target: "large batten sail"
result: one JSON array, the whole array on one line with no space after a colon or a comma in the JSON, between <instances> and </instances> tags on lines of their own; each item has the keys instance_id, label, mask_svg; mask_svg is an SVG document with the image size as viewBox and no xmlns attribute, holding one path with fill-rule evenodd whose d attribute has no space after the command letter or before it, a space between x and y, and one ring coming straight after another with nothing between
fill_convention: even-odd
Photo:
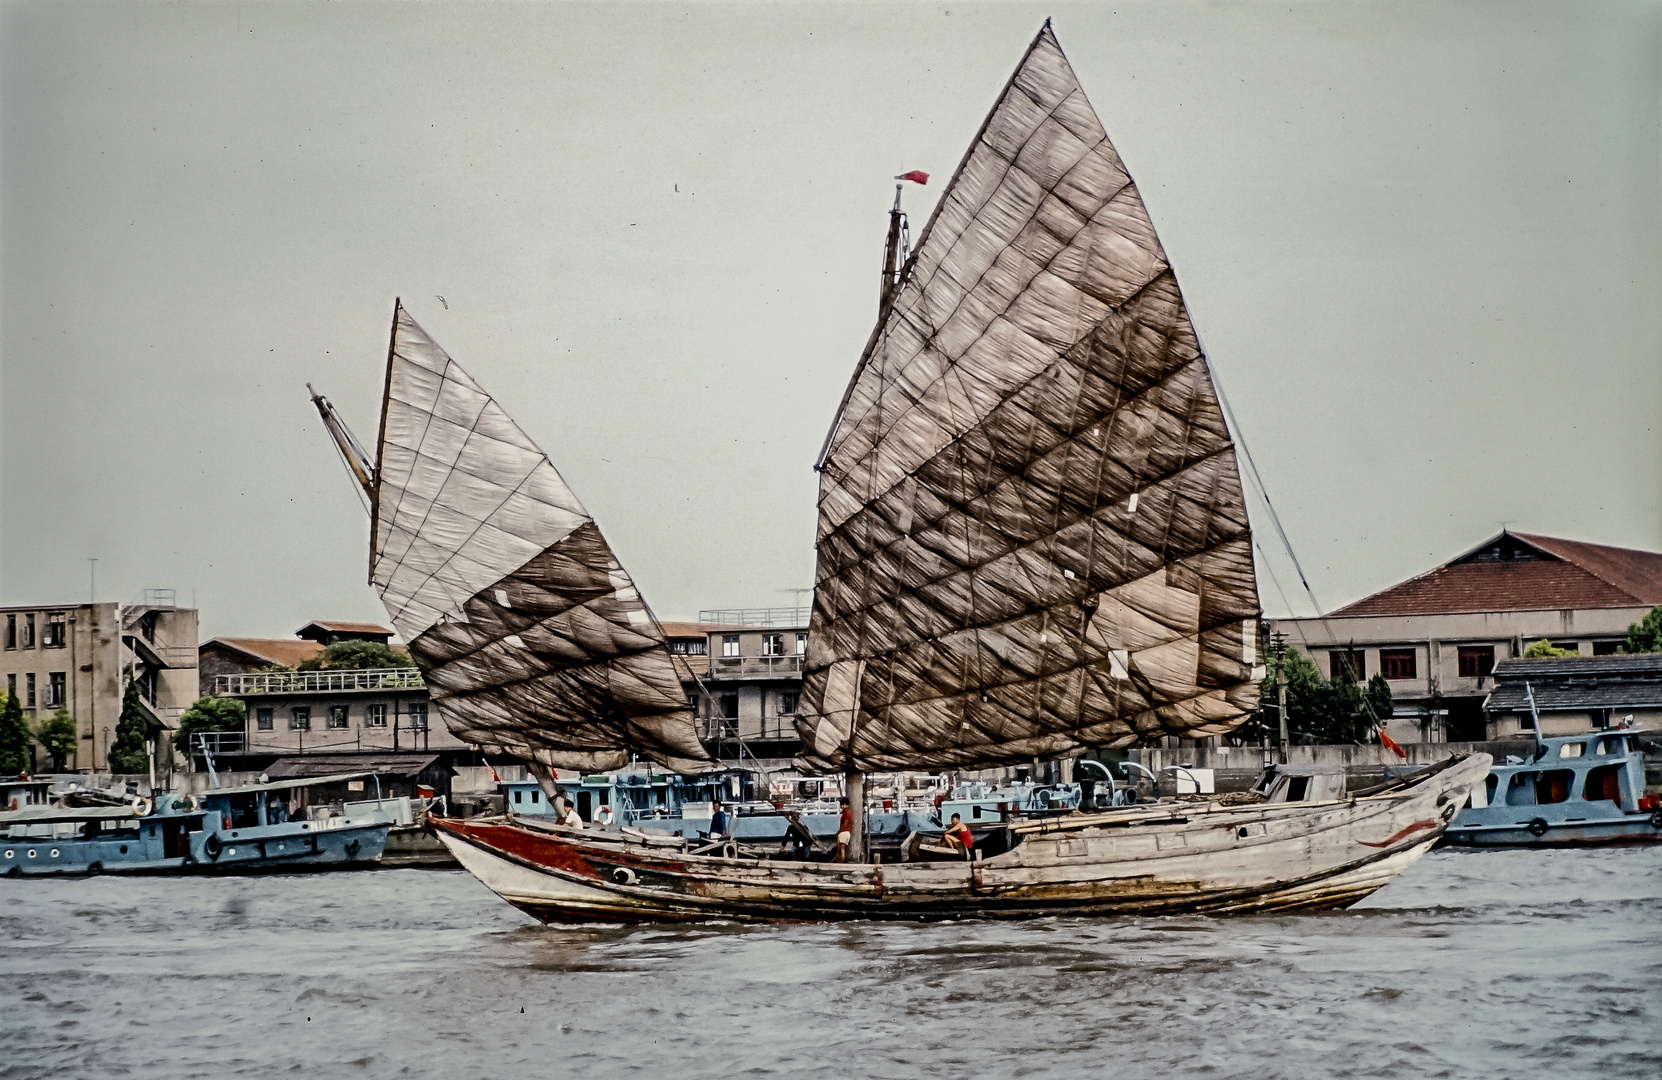
<instances>
[{"instance_id":1,"label":"large batten sail","mask_svg":"<svg viewBox=\"0 0 1662 1080\"><path fill-rule=\"evenodd\" d=\"M800 733L810 762L847 769L989 766L1169 735L1204 736L1231 730L1257 707L1257 598L1247 516L1233 444L1178 286L1142 200L1047 24L1031 46L940 201L850 385L821 462L817 577Z\"/></svg>"},{"instance_id":2,"label":"large batten sail","mask_svg":"<svg viewBox=\"0 0 1662 1080\"><path fill-rule=\"evenodd\" d=\"M428 684L434 706L455 735L486 750L512 754L544 768L606 769L624 765L635 752L680 769L709 764L660 629L590 516L545 455L487 393L439 347L400 305L395 314L372 495L371 580Z\"/></svg>"}]
</instances>

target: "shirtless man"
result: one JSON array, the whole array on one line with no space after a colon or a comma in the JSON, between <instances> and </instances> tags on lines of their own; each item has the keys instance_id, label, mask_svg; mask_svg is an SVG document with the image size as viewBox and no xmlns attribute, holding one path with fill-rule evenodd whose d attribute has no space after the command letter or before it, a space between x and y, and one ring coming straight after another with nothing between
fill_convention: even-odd
<instances>
[{"instance_id":1,"label":"shirtless man","mask_svg":"<svg viewBox=\"0 0 1662 1080\"><path fill-rule=\"evenodd\" d=\"M955 850L963 852L968 859L974 841L973 834L969 827L962 822L960 815L954 813L943 837L945 845Z\"/></svg>"}]
</instances>

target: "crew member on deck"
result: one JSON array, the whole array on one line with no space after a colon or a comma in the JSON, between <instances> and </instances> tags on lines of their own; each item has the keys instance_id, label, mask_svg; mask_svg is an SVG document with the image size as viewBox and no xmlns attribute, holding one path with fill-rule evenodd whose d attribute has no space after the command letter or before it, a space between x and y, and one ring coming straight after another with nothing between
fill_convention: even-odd
<instances>
[{"instance_id":1,"label":"crew member on deck","mask_svg":"<svg viewBox=\"0 0 1662 1080\"><path fill-rule=\"evenodd\" d=\"M710 822L709 835L712 840L725 836L728 830L728 821L727 816L719 800L712 800L712 814Z\"/></svg>"},{"instance_id":2,"label":"crew member on deck","mask_svg":"<svg viewBox=\"0 0 1662 1080\"><path fill-rule=\"evenodd\" d=\"M852 840L853 820L853 812L847 797L841 799L841 811L836 839L836 851L833 861L840 862L847 862L848 848Z\"/></svg>"},{"instance_id":3,"label":"crew member on deck","mask_svg":"<svg viewBox=\"0 0 1662 1080\"><path fill-rule=\"evenodd\" d=\"M561 798L557 807L556 820L558 824L572 828L581 829L585 827L585 823L578 813L570 800L566 798Z\"/></svg>"},{"instance_id":4,"label":"crew member on deck","mask_svg":"<svg viewBox=\"0 0 1662 1080\"><path fill-rule=\"evenodd\" d=\"M963 823L959 814L953 814L943 838L944 843L950 848L963 851L966 857L969 857L974 841L973 834L969 827Z\"/></svg>"},{"instance_id":5,"label":"crew member on deck","mask_svg":"<svg viewBox=\"0 0 1662 1080\"><path fill-rule=\"evenodd\" d=\"M792 810L788 815L788 822L784 842L792 851L793 858L799 861L810 861L815 845L814 836L801 820L799 812Z\"/></svg>"}]
</instances>

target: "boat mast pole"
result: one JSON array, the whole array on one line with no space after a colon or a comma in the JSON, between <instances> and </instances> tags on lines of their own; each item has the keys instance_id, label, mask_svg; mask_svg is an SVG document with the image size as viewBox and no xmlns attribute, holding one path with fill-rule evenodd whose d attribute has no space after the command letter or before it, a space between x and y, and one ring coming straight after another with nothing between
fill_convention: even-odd
<instances>
[{"instance_id":1,"label":"boat mast pole","mask_svg":"<svg viewBox=\"0 0 1662 1080\"><path fill-rule=\"evenodd\" d=\"M879 324L887 313L898 284L900 264L900 252L904 215L901 209L902 183L897 183L894 204L891 210L888 232L886 239L881 282Z\"/></svg>"},{"instance_id":2,"label":"boat mast pole","mask_svg":"<svg viewBox=\"0 0 1662 1080\"><path fill-rule=\"evenodd\" d=\"M1287 714L1287 690L1285 674L1286 635L1278 633L1275 637L1277 664L1277 676L1279 739L1278 743L1280 763L1285 764L1289 763L1289 747L1290 741Z\"/></svg>"}]
</instances>

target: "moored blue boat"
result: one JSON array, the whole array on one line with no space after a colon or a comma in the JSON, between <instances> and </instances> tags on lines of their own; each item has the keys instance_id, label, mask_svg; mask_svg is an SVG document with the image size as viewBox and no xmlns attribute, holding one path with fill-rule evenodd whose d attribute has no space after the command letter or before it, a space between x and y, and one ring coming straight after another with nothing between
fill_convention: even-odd
<instances>
[{"instance_id":1,"label":"moored blue boat","mask_svg":"<svg viewBox=\"0 0 1662 1080\"><path fill-rule=\"evenodd\" d=\"M1646 793L1643 755L1637 743L1643 732L1632 729L1611 729L1576 735L1540 738L1534 760L1492 766L1484 784L1473 788L1469 802L1445 833L1446 843L1464 846L1565 846L1662 842L1662 798Z\"/></svg>"},{"instance_id":2,"label":"moored blue boat","mask_svg":"<svg viewBox=\"0 0 1662 1080\"><path fill-rule=\"evenodd\" d=\"M141 797L124 806L36 806L0 813L0 872L14 877L52 874L281 872L374 865L384 849L393 816L377 812L374 803L355 804L352 814L336 813L333 807L313 807L304 818L289 819L302 803L293 790L370 775L355 774L211 789L200 796L162 794L154 803Z\"/></svg>"}]
</instances>

